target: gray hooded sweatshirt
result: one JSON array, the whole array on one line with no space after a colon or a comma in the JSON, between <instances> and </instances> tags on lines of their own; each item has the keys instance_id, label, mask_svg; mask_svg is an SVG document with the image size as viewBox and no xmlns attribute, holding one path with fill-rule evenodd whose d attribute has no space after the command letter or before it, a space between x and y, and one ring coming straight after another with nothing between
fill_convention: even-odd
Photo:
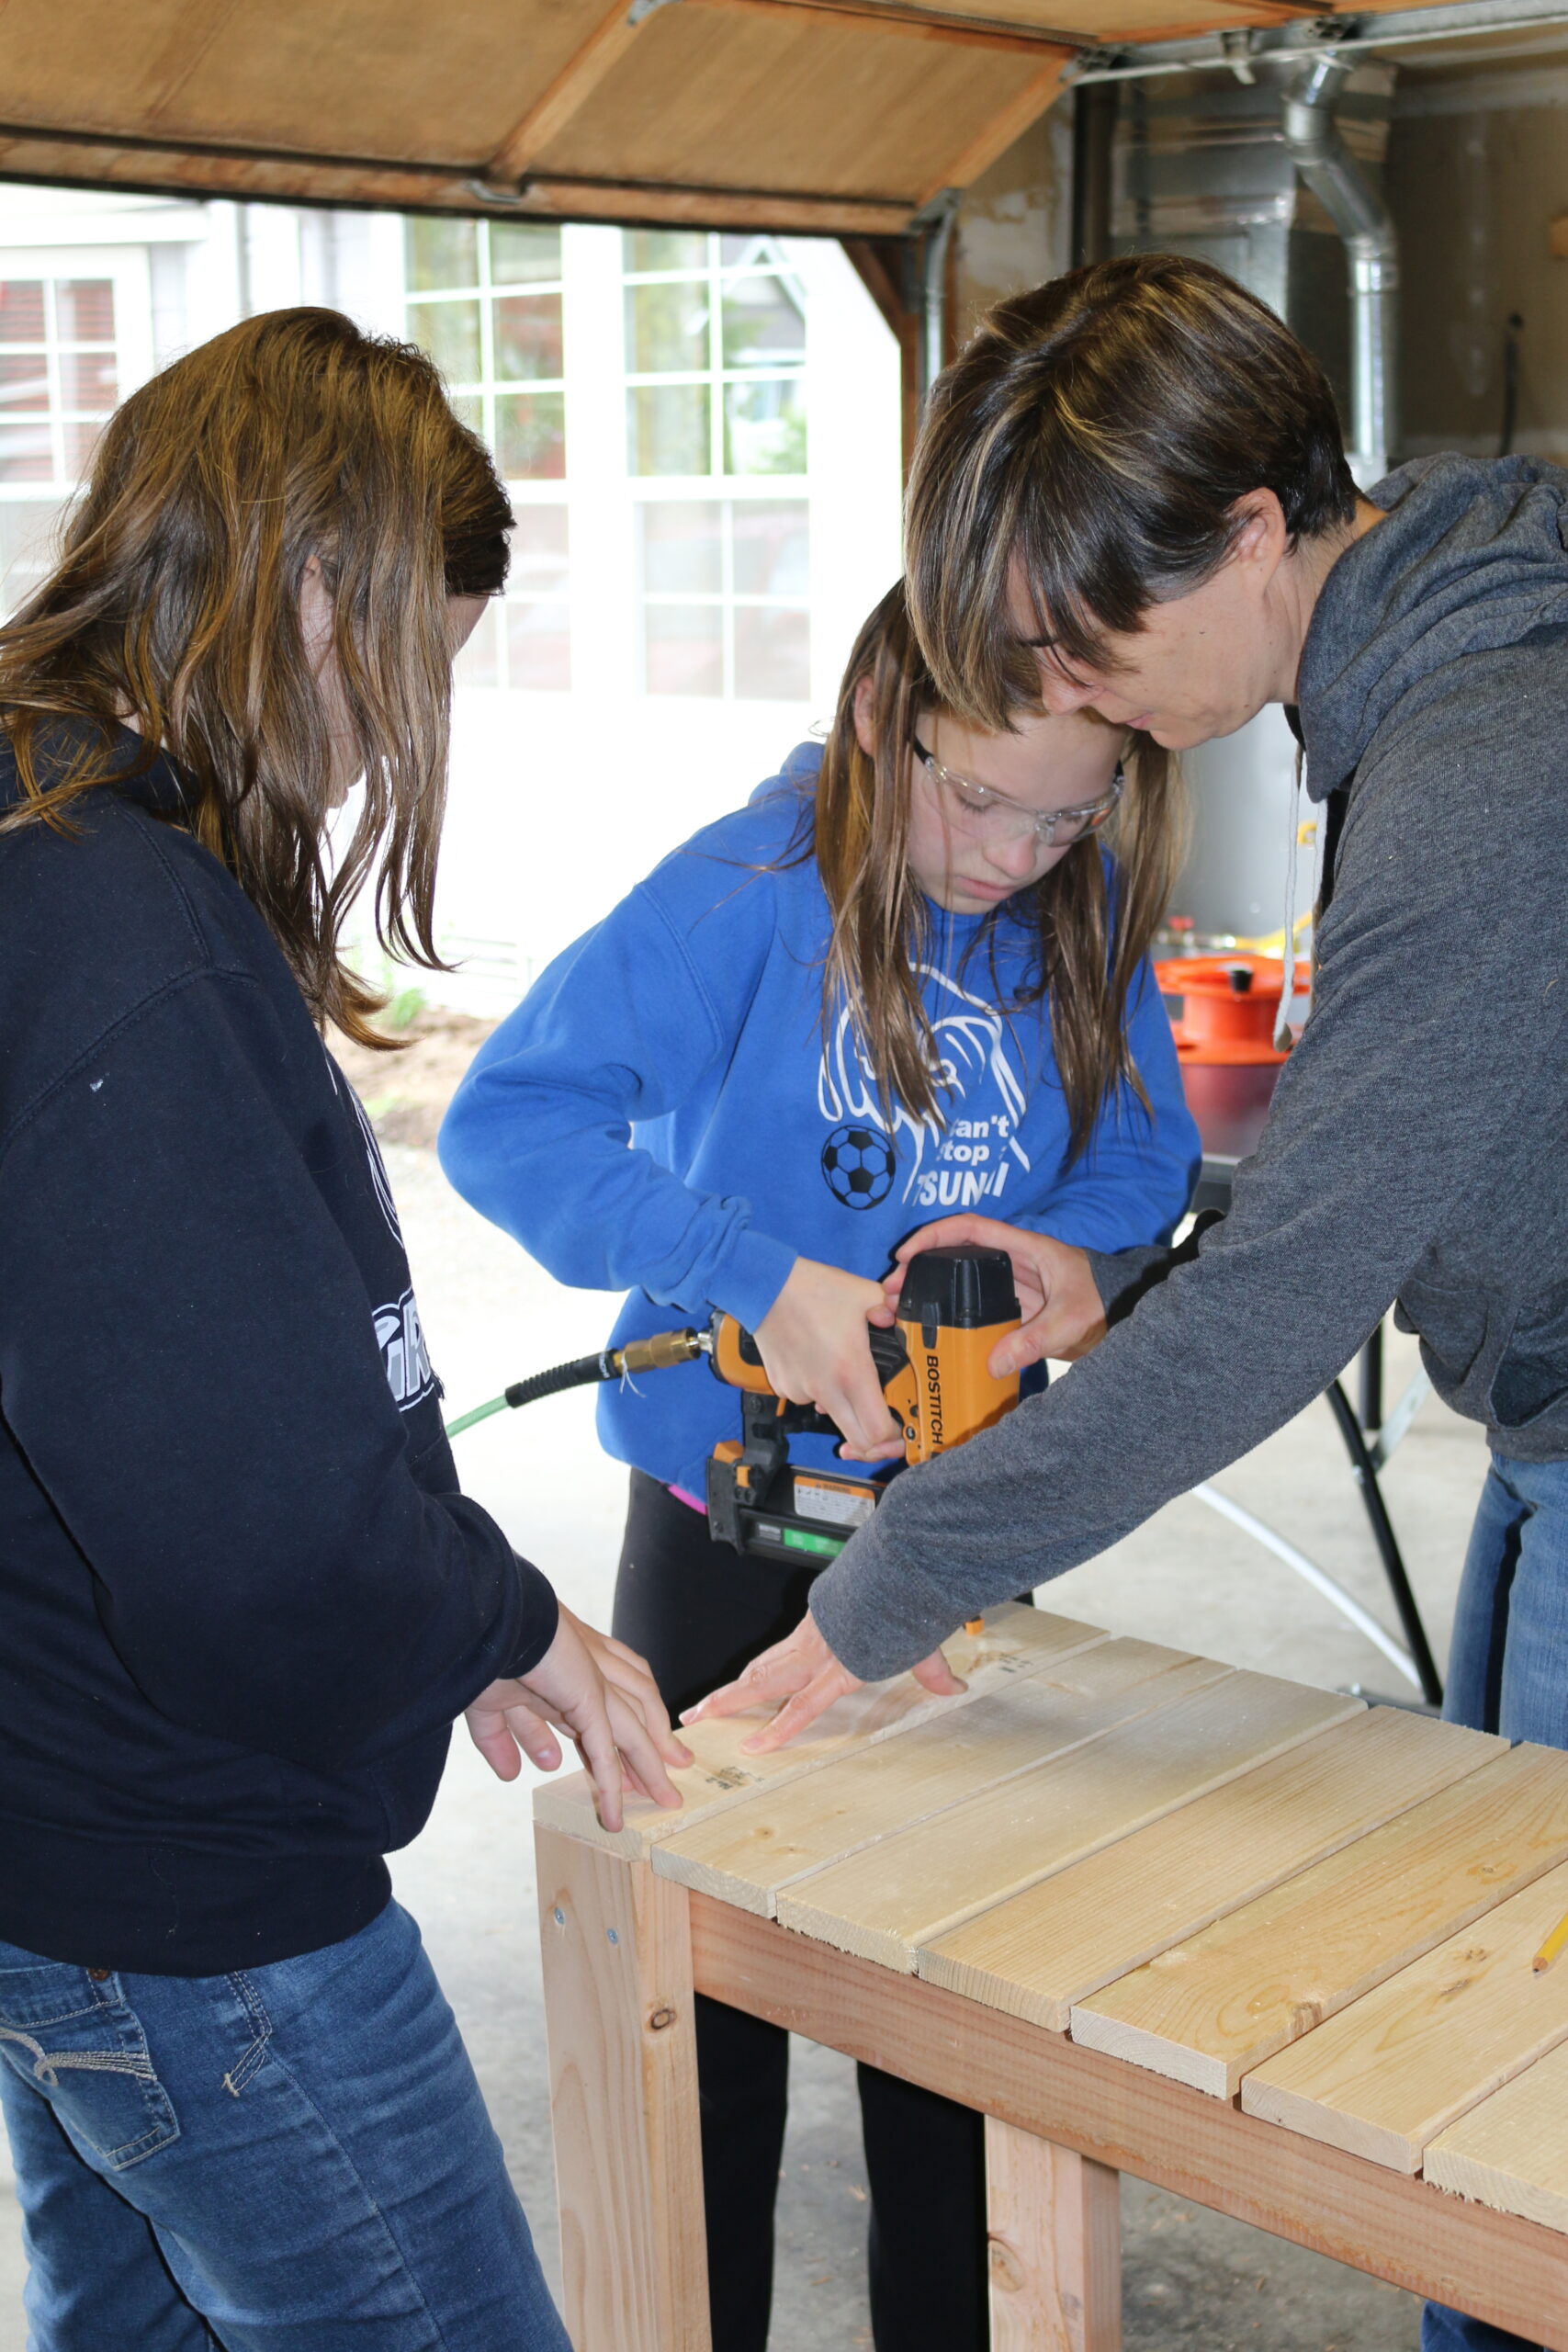
<instances>
[{"instance_id":1,"label":"gray hooded sweatshirt","mask_svg":"<svg viewBox=\"0 0 1568 2352\"><path fill-rule=\"evenodd\" d=\"M1300 665L1299 714L1312 797L1326 803L1327 863L1310 1020L1280 1078L1260 1148L1237 1174L1231 1215L1066 1377L965 1446L896 1481L878 1512L814 1586L811 1612L839 1658L868 1680L908 1668L968 1616L1100 1554L1168 1501L1254 1447L1325 1390L1395 1302L1439 1394L1484 1425L1497 1453L1535 1462L1568 1458L1568 472L1526 458L1484 463L1447 456L1402 468L1371 493L1387 515L1337 560L1321 591ZM1149 1251L1093 1261L1108 1305L1147 1271Z\"/></svg>"}]
</instances>

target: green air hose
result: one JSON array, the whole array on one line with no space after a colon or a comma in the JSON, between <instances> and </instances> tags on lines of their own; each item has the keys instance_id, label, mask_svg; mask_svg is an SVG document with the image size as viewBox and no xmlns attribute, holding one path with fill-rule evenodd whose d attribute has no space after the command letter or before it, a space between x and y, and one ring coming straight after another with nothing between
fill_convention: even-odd
<instances>
[{"instance_id":1,"label":"green air hose","mask_svg":"<svg viewBox=\"0 0 1568 2352\"><path fill-rule=\"evenodd\" d=\"M445 1427L447 1438L452 1438L504 1409L520 1408L545 1396L646 1371L669 1367L692 1361L708 1349L708 1336L691 1328L659 1334L563 1363L511 1385L500 1396L457 1417Z\"/></svg>"}]
</instances>

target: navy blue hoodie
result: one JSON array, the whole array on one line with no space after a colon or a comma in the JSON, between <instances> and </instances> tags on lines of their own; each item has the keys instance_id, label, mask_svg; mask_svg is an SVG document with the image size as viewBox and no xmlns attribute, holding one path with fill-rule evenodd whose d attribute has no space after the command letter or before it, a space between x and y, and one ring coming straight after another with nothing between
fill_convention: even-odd
<instances>
[{"instance_id":1,"label":"navy blue hoodie","mask_svg":"<svg viewBox=\"0 0 1568 2352\"><path fill-rule=\"evenodd\" d=\"M75 804L73 838L37 824L0 836L0 1938L56 1960L196 1976L276 1961L345 1938L373 1919L389 1893L383 1856L417 1834L434 1802L454 1717L495 1676L527 1671L555 1634L554 1594L484 1512L459 1494L385 1170L358 1102L326 1052L287 964L257 912L218 861L178 827L180 783L164 760ZM0 741L0 811L16 804L15 763Z\"/></svg>"}]
</instances>

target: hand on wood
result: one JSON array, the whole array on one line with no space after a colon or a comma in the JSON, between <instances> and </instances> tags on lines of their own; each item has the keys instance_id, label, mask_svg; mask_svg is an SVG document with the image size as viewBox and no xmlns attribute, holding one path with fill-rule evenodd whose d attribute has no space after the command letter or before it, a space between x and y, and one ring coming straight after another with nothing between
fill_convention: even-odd
<instances>
[{"instance_id":1,"label":"hand on wood","mask_svg":"<svg viewBox=\"0 0 1568 2352\"><path fill-rule=\"evenodd\" d=\"M690 1765L693 1756L674 1735L647 1663L626 1645L581 1623L562 1604L556 1636L543 1657L525 1677L493 1681L465 1711L470 1736L498 1778L511 1781L520 1771L523 1754L541 1771L556 1770L563 1759L553 1725L566 1732L592 1781L598 1816L607 1831L621 1828L623 1796L627 1790L668 1807L682 1803L664 1768Z\"/></svg>"},{"instance_id":2,"label":"hand on wood","mask_svg":"<svg viewBox=\"0 0 1568 2352\"><path fill-rule=\"evenodd\" d=\"M1003 1250L1009 1255L1023 1319L1020 1329L998 1341L988 1359L991 1374L1001 1378L1047 1358L1066 1362L1086 1353L1106 1335L1105 1311L1084 1250L1043 1235L971 1214L963 1214L927 1225L901 1244L884 1286L886 1304L896 1311L906 1261L919 1250L966 1243Z\"/></svg>"},{"instance_id":3,"label":"hand on wood","mask_svg":"<svg viewBox=\"0 0 1568 2352\"><path fill-rule=\"evenodd\" d=\"M739 1677L682 1714L682 1724L739 1713L761 1704L784 1702L771 1724L741 1743L741 1753L762 1754L777 1749L803 1732L840 1698L863 1686L836 1657L808 1612L793 1634L751 1661ZM940 1648L911 1669L917 1680L935 1695L956 1695L967 1686L952 1672Z\"/></svg>"}]
</instances>

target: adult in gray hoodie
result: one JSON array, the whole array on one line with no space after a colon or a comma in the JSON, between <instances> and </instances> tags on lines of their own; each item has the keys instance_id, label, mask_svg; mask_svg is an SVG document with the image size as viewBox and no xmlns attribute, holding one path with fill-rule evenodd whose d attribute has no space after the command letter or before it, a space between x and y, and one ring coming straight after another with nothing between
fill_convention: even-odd
<instances>
[{"instance_id":1,"label":"adult in gray hoodie","mask_svg":"<svg viewBox=\"0 0 1568 2352\"><path fill-rule=\"evenodd\" d=\"M1068 1376L965 1447L902 1479L814 1589L809 1619L707 1710L785 1699L760 1747L790 1737L846 1687L914 1664L969 1615L1099 1555L1168 1500L1249 1450L1323 1392L1395 1302L1442 1396L1486 1427L1494 1453L1455 1619L1448 1713L1477 1726L1568 1747L1568 474L1537 460L1424 459L1359 497L1346 468L1331 393L1315 362L1260 303L1201 263L1141 255L1094 266L998 308L942 382L910 484L910 601L942 697L978 725L1005 725L1007 679L1032 658L1052 711L1087 705L1179 748L1233 731L1271 699L1292 707L1326 841L1311 1019L1282 1073L1259 1150L1237 1175L1232 1214L1157 1284L1146 1251L1100 1259L1003 1227L964 1227L1010 1246L1032 1320L1015 1353L1060 1353L1114 1327ZM1518 2338L1429 2305L1423 2352L1517 2352Z\"/></svg>"}]
</instances>

